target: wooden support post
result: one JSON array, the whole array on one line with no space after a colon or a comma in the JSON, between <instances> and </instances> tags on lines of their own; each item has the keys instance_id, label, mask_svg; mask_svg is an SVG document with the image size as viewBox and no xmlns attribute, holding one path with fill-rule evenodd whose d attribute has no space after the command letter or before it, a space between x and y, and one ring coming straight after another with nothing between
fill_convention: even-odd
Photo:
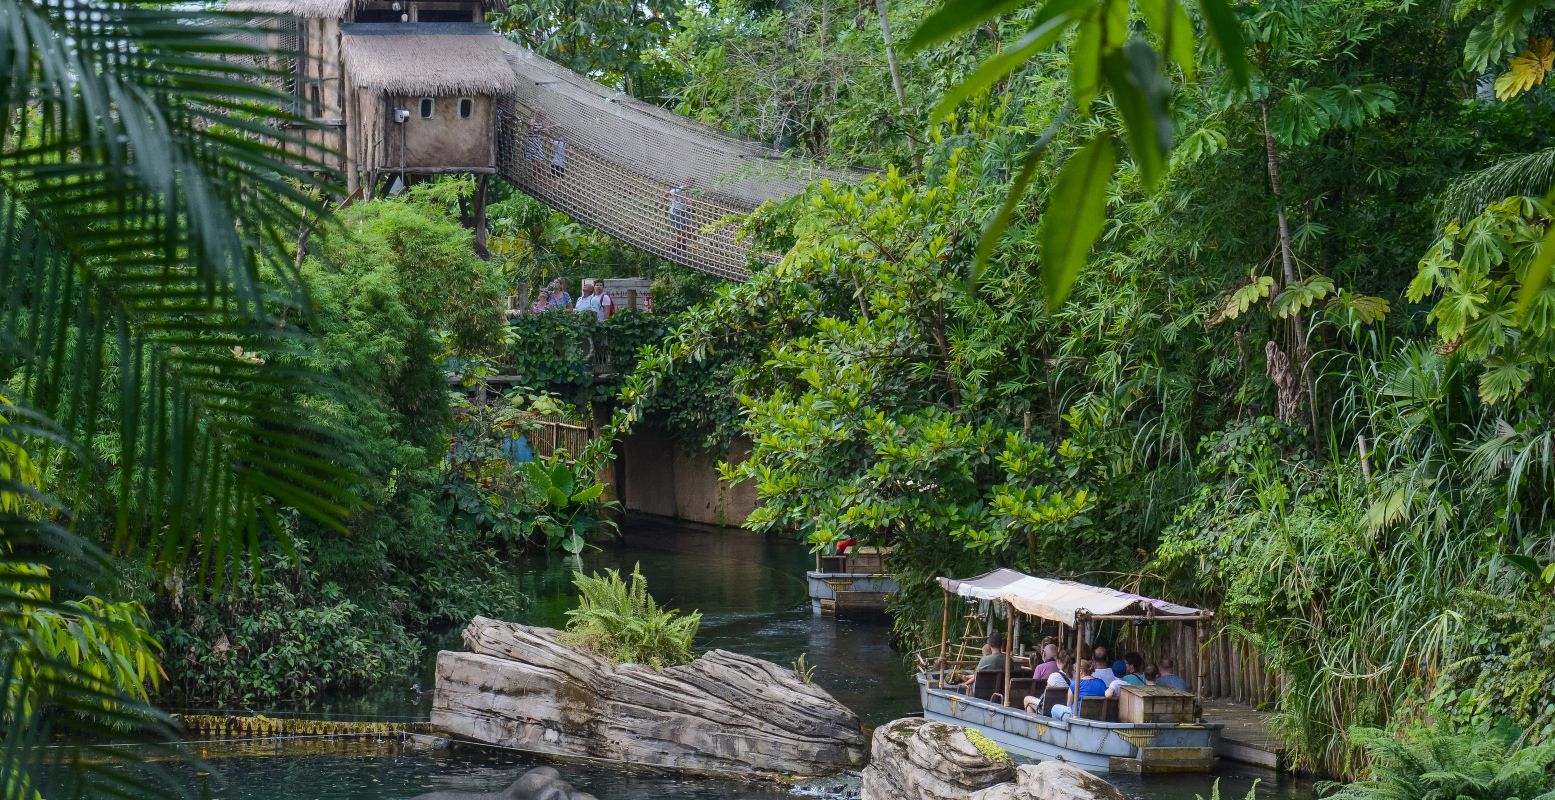
<instances>
[{"instance_id":1,"label":"wooden support post","mask_svg":"<svg viewBox=\"0 0 1555 800\"><path fill-rule=\"evenodd\" d=\"M490 256L487 246L487 187L489 176L482 173L476 177L473 220L474 247L477 254L484 259Z\"/></svg>"},{"instance_id":2,"label":"wooden support post","mask_svg":"<svg viewBox=\"0 0 1555 800\"><path fill-rule=\"evenodd\" d=\"M942 616L942 634L939 660L938 664L939 676L939 687L943 689L945 685L945 677L947 665L948 634L949 602L950 592L942 589L942 599L943 603Z\"/></svg>"},{"instance_id":3,"label":"wooden support post","mask_svg":"<svg viewBox=\"0 0 1555 800\"><path fill-rule=\"evenodd\" d=\"M1007 632L1004 645L1004 669L1003 692L1002 696L1004 705L1008 706L1010 701L1011 671L1012 658L1011 647L1014 631L1015 610L1012 604L1006 603L1007 621Z\"/></svg>"},{"instance_id":4,"label":"wooden support post","mask_svg":"<svg viewBox=\"0 0 1555 800\"><path fill-rule=\"evenodd\" d=\"M1070 679L1074 697L1078 697L1079 664L1082 657L1084 638L1082 634L1084 619L1087 615L1083 610L1077 610L1075 616L1075 648L1074 675L1065 677ZM1074 710L1078 714L1078 707Z\"/></svg>"},{"instance_id":5,"label":"wooden support post","mask_svg":"<svg viewBox=\"0 0 1555 800\"><path fill-rule=\"evenodd\" d=\"M1207 672L1204 648L1205 641L1204 632L1205 622L1201 620L1194 623L1197 659L1196 666L1196 693L1202 700L1205 696Z\"/></svg>"}]
</instances>

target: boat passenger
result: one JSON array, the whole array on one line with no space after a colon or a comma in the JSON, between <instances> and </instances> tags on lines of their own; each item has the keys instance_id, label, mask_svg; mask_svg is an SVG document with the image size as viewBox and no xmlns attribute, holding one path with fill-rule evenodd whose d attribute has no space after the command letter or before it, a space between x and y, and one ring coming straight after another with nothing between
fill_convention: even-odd
<instances>
[{"instance_id":1,"label":"boat passenger","mask_svg":"<svg viewBox=\"0 0 1555 800\"><path fill-rule=\"evenodd\" d=\"M1068 688L1071 683L1068 674L1073 665L1073 655L1066 651L1057 651L1054 660L1054 669L1049 673L1044 681L1039 681L1037 685L1046 688ZM1029 713L1036 714L1043 713L1040 706L1045 691L1036 695L1028 695L1023 702L1024 710Z\"/></svg>"},{"instance_id":2,"label":"boat passenger","mask_svg":"<svg viewBox=\"0 0 1555 800\"><path fill-rule=\"evenodd\" d=\"M1156 681L1158 685L1180 691L1187 692L1188 688L1186 681L1175 673L1175 664L1174 659L1168 656L1160 659L1159 664L1159 676Z\"/></svg>"},{"instance_id":3,"label":"boat passenger","mask_svg":"<svg viewBox=\"0 0 1555 800\"><path fill-rule=\"evenodd\" d=\"M1115 697L1120 695L1121 687L1125 685L1144 685L1146 681L1142 674L1145 668L1142 655L1136 653L1127 653L1124 659L1125 667L1125 675L1109 683L1106 693L1106 697Z\"/></svg>"},{"instance_id":4,"label":"boat passenger","mask_svg":"<svg viewBox=\"0 0 1555 800\"><path fill-rule=\"evenodd\" d=\"M1033 669L1033 679L1037 685L1042 685L1054 672L1058 671L1059 667L1056 658L1059 651L1055 643L1045 643L1042 647L1042 661Z\"/></svg>"},{"instance_id":5,"label":"boat passenger","mask_svg":"<svg viewBox=\"0 0 1555 800\"><path fill-rule=\"evenodd\" d=\"M1069 705L1058 705L1053 707L1051 716L1061 720L1073 715L1085 697L1106 697L1107 684L1095 677L1096 668L1090 660L1081 660L1079 667L1080 679L1072 691Z\"/></svg>"},{"instance_id":6,"label":"boat passenger","mask_svg":"<svg viewBox=\"0 0 1555 800\"><path fill-rule=\"evenodd\" d=\"M967 677L964 684L969 687L975 684L977 672L992 671L1002 671L1006 669L1005 639L1003 633L995 632L990 634L983 649L984 654L979 661L973 673Z\"/></svg>"},{"instance_id":7,"label":"boat passenger","mask_svg":"<svg viewBox=\"0 0 1555 800\"><path fill-rule=\"evenodd\" d=\"M1048 677L1047 686L1054 688L1067 688L1071 683L1071 677L1073 673L1074 657L1066 651L1060 651L1056 658L1058 668Z\"/></svg>"},{"instance_id":8,"label":"boat passenger","mask_svg":"<svg viewBox=\"0 0 1555 800\"><path fill-rule=\"evenodd\" d=\"M1108 649L1105 645L1097 644L1093 650L1093 658L1089 660L1094 665L1096 677L1103 681L1105 685L1109 685L1123 674L1125 670L1120 661L1115 668L1113 663L1108 656Z\"/></svg>"},{"instance_id":9,"label":"boat passenger","mask_svg":"<svg viewBox=\"0 0 1555 800\"><path fill-rule=\"evenodd\" d=\"M1157 685L1157 681L1159 676L1159 671L1157 665L1153 664L1147 664L1144 670L1145 685L1152 686Z\"/></svg>"}]
</instances>

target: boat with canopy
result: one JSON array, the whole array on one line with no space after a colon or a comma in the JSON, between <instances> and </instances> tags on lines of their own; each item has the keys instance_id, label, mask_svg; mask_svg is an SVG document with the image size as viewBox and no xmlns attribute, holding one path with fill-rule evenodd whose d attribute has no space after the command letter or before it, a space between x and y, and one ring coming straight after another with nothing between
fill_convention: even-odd
<instances>
[{"instance_id":1,"label":"boat with canopy","mask_svg":"<svg viewBox=\"0 0 1555 800\"><path fill-rule=\"evenodd\" d=\"M1094 772L1120 771L1144 773L1207 771L1213 768L1222 724L1202 719L1197 696L1203 691L1203 628L1215 615L1208 611L1104 587L1032 576L1006 568L968 579L938 578L944 593L944 619L938 658L931 664L921 656L918 679L925 718L976 729L1006 749L1015 758L1027 760L1063 760ZM1007 642L1016 642L1026 617L1056 630L1057 645L1073 649L1077 663L1100 625L1194 624L1195 628L1198 692L1182 692L1160 686L1121 686L1112 698L1085 697L1075 705L1067 689L1035 685L1029 667L1012 667L1015 657L1006 658L1003 671L965 673L960 667L969 661L966 646L953 649L949 640L952 597L987 610L990 631L993 612L1004 611ZM1031 711L1025 700L1033 697Z\"/></svg>"}]
</instances>

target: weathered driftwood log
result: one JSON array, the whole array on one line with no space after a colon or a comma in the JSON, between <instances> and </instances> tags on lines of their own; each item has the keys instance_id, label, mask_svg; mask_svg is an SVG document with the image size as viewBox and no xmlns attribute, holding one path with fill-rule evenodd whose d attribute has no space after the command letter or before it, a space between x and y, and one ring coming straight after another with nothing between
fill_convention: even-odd
<instances>
[{"instance_id":1,"label":"weathered driftwood log","mask_svg":"<svg viewBox=\"0 0 1555 800\"><path fill-rule=\"evenodd\" d=\"M528 771L506 789L497 792L479 793L456 791L437 791L416 796L413 800L598 800L593 795L573 789L559 774L555 769L548 767L538 767Z\"/></svg>"},{"instance_id":2,"label":"weathered driftwood log","mask_svg":"<svg viewBox=\"0 0 1555 800\"><path fill-rule=\"evenodd\" d=\"M819 687L803 682L792 670L765 661L719 650L707 653L691 664L658 671L639 665L616 665L589 651L576 649L563 642L559 631L477 617L463 633L468 652L439 653L432 716L432 726L457 738L556 755L609 759L691 772L777 778L827 775L863 763L864 742L857 717Z\"/></svg>"},{"instance_id":3,"label":"weathered driftwood log","mask_svg":"<svg viewBox=\"0 0 1555 800\"><path fill-rule=\"evenodd\" d=\"M906 717L876 728L872 742L871 763L863 772L862 800L1123 800L1123 796L1107 781L1066 763L1052 762L1015 766L1007 759L979 751L960 726Z\"/></svg>"}]
</instances>

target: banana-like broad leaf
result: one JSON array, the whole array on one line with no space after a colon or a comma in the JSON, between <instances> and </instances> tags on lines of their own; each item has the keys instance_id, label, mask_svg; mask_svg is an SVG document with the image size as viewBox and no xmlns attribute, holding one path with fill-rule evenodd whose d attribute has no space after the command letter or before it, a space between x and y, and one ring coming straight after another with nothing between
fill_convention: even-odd
<instances>
[{"instance_id":1,"label":"banana-like broad leaf","mask_svg":"<svg viewBox=\"0 0 1555 800\"><path fill-rule=\"evenodd\" d=\"M1275 318L1288 319L1305 310L1332 293L1335 287L1332 280L1326 276L1316 275L1286 285L1274 299L1271 310Z\"/></svg>"},{"instance_id":2,"label":"banana-like broad leaf","mask_svg":"<svg viewBox=\"0 0 1555 800\"><path fill-rule=\"evenodd\" d=\"M908 52L914 52L945 41L984 22L994 18L1021 5L1023 0L947 0L939 8L929 15L909 39L904 48Z\"/></svg>"},{"instance_id":3,"label":"banana-like broad leaf","mask_svg":"<svg viewBox=\"0 0 1555 800\"><path fill-rule=\"evenodd\" d=\"M571 502L575 504L588 503L597 499L602 495L605 488L604 483L594 483L571 496Z\"/></svg>"},{"instance_id":4,"label":"banana-like broad leaf","mask_svg":"<svg viewBox=\"0 0 1555 800\"><path fill-rule=\"evenodd\" d=\"M1269 297L1273 290L1274 280L1271 276L1254 276L1248 283L1239 287L1228 296L1217 311L1206 321L1212 326L1224 321L1234 320L1249 309L1252 305Z\"/></svg>"},{"instance_id":5,"label":"banana-like broad leaf","mask_svg":"<svg viewBox=\"0 0 1555 800\"><path fill-rule=\"evenodd\" d=\"M1147 191L1155 189L1165 172L1167 156L1172 147L1173 124L1166 108L1170 90L1161 71L1159 57L1153 48L1142 40L1134 39L1117 52L1107 55L1104 60L1103 71L1123 121L1131 155Z\"/></svg>"}]
</instances>

